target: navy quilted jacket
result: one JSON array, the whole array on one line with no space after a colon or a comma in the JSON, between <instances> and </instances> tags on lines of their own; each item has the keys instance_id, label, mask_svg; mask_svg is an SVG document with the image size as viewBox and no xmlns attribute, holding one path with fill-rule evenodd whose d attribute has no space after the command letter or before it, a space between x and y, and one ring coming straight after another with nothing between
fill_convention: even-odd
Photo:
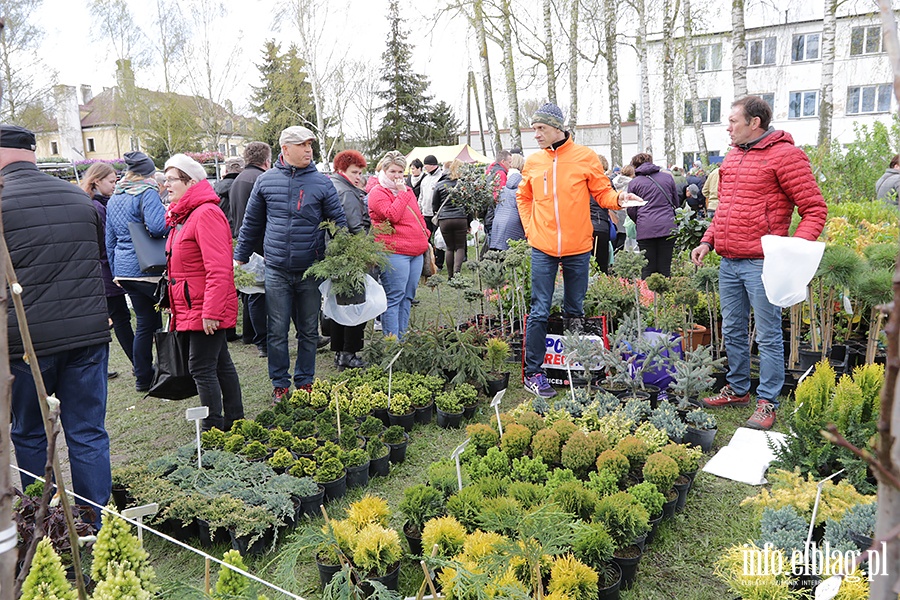
<instances>
[{"instance_id":1,"label":"navy quilted jacket","mask_svg":"<svg viewBox=\"0 0 900 600\"><path fill-rule=\"evenodd\" d=\"M143 191L137 196L125 193L114 194L107 203L106 228L106 250L113 278L129 278L152 277L154 275L141 271L128 226L129 222L143 223L152 237L161 238L166 236L168 229L165 220L165 208L156 189L149 188Z\"/></svg>"},{"instance_id":2,"label":"navy quilted jacket","mask_svg":"<svg viewBox=\"0 0 900 600\"><path fill-rule=\"evenodd\" d=\"M298 168L285 163L280 155L274 168L260 175L255 183L249 199L234 254L234 259L240 262L247 262L254 248L264 236L263 247L267 266L291 272L302 272L325 255L325 232L318 227L323 220L331 220L341 227L348 227L343 209L334 186L328 177L318 172L313 163L304 168Z\"/></svg>"}]
</instances>

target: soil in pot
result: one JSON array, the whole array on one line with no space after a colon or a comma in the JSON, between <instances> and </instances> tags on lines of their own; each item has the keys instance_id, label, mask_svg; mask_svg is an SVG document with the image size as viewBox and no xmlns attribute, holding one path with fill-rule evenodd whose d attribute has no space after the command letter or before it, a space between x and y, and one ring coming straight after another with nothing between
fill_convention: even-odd
<instances>
[{"instance_id":1,"label":"soil in pot","mask_svg":"<svg viewBox=\"0 0 900 600\"><path fill-rule=\"evenodd\" d=\"M335 299L338 305L346 306L364 304L366 300L366 294L364 289L363 291L355 294L336 294Z\"/></svg>"},{"instance_id":2,"label":"soil in pot","mask_svg":"<svg viewBox=\"0 0 900 600\"><path fill-rule=\"evenodd\" d=\"M389 425L399 425L403 427L406 432L411 431L415 423L415 410L411 410L410 412L404 415L398 415L388 412L389 421Z\"/></svg>"},{"instance_id":3,"label":"soil in pot","mask_svg":"<svg viewBox=\"0 0 900 600\"><path fill-rule=\"evenodd\" d=\"M321 484L325 489L324 497L326 501L331 501L339 499L345 495L347 488L347 477L345 472L340 478L329 482L324 482Z\"/></svg>"},{"instance_id":4,"label":"soil in pot","mask_svg":"<svg viewBox=\"0 0 900 600\"><path fill-rule=\"evenodd\" d=\"M709 452L712 448L713 443L718 430L716 428L705 430L688 426L683 437L683 443L699 446L704 453Z\"/></svg>"},{"instance_id":5,"label":"soil in pot","mask_svg":"<svg viewBox=\"0 0 900 600\"><path fill-rule=\"evenodd\" d=\"M611 560L618 565L622 572L622 577L620 589L627 590L631 588L635 579L638 566L642 553L639 547L634 544L616 551Z\"/></svg>"},{"instance_id":6,"label":"soil in pot","mask_svg":"<svg viewBox=\"0 0 900 600\"><path fill-rule=\"evenodd\" d=\"M403 532L409 546L411 555L420 556L422 555L422 547L421 532L417 530L414 530L406 523L403 528Z\"/></svg>"},{"instance_id":7,"label":"soil in pot","mask_svg":"<svg viewBox=\"0 0 900 600\"><path fill-rule=\"evenodd\" d=\"M598 582L598 600L619 600L620 595L619 593L622 580L622 571L618 564L613 562L609 564L609 569L615 573L611 578L615 581L604 586L604 582L601 578Z\"/></svg>"},{"instance_id":8,"label":"soil in pot","mask_svg":"<svg viewBox=\"0 0 900 600\"><path fill-rule=\"evenodd\" d=\"M436 422L438 426L446 429L451 428L460 428L464 413L463 411L456 413L445 412L438 407L436 410Z\"/></svg>"},{"instance_id":9,"label":"soil in pot","mask_svg":"<svg viewBox=\"0 0 900 600\"><path fill-rule=\"evenodd\" d=\"M510 373L506 372L501 375L501 376L494 379L488 379L486 383L486 392L488 397L492 398L500 391L507 388L509 383Z\"/></svg>"},{"instance_id":10,"label":"soil in pot","mask_svg":"<svg viewBox=\"0 0 900 600\"><path fill-rule=\"evenodd\" d=\"M362 465L351 467L347 467L346 482L348 488L367 486L369 479L369 473L370 461L368 461Z\"/></svg>"}]
</instances>

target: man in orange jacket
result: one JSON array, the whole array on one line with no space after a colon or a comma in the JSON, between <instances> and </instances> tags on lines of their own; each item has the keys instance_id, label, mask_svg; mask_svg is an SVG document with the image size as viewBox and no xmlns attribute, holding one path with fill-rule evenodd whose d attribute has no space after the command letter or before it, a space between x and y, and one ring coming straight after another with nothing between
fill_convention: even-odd
<instances>
[{"instance_id":1,"label":"man in orange jacket","mask_svg":"<svg viewBox=\"0 0 900 600\"><path fill-rule=\"evenodd\" d=\"M595 201L603 208L620 209L619 194L613 189L596 153L584 146L575 144L570 133L565 130L563 114L557 105L548 103L540 107L532 118L536 141L542 150L528 157L522 172L522 181L517 190L517 203L523 227L532 250L531 309L527 321L525 357L525 389L539 396L551 399L557 394L550 385L542 368L545 358L547 325L557 272L562 264L564 288L563 316L567 330L580 330L583 316L583 302L588 284L589 262L593 245L593 228L590 216L590 202Z\"/></svg>"}]
</instances>

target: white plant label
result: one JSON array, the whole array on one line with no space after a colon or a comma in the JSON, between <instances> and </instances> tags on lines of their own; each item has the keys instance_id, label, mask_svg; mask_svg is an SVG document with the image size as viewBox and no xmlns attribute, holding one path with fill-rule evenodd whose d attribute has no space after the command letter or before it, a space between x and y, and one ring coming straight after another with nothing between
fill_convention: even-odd
<instances>
[{"instance_id":1,"label":"white plant label","mask_svg":"<svg viewBox=\"0 0 900 600\"><path fill-rule=\"evenodd\" d=\"M815 600L832 600L839 592L843 579L843 575L834 575L816 586L815 593Z\"/></svg>"},{"instance_id":2,"label":"white plant label","mask_svg":"<svg viewBox=\"0 0 900 600\"><path fill-rule=\"evenodd\" d=\"M503 433L502 423L501 423L499 407L503 397L506 392L506 387L496 393L493 399L489 405L494 408L498 426L498 430L501 437L502 437Z\"/></svg>"},{"instance_id":3,"label":"white plant label","mask_svg":"<svg viewBox=\"0 0 900 600\"><path fill-rule=\"evenodd\" d=\"M388 395L388 409L392 408L391 407L392 387L392 369L393 365L400 356L404 350L400 349L397 353L391 360L388 364L387 368L389 376Z\"/></svg>"},{"instance_id":4,"label":"white plant label","mask_svg":"<svg viewBox=\"0 0 900 600\"><path fill-rule=\"evenodd\" d=\"M459 490L462 490L463 486L462 482L461 465L460 456L472 439L468 437L465 441L455 448L450 457L455 461Z\"/></svg>"},{"instance_id":5,"label":"white plant label","mask_svg":"<svg viewBox=\"0 0 900 600\"><path fill-rule=\"evenodd\" d=\"M186 409L185 414L186 420L195 422L196 443L198 463L198 469L202 469L201 430L201 420L207 417L209 413L209 408L205 406L195 407Z\"/></svg>"},{"instance_id":6,"label":"white plant label","mask_svg":"<svg viewBox=\"0 0 900 600\"><path fill-rule=\"evenodd\" d=\"M143 526L142 517L153 516L158 512L159 508L158 503L152 503L150 504L124 509L121 514L124 517L138 521L138 539L142 547L143 536L142 538Z\"/></svg>"}]
</instances>

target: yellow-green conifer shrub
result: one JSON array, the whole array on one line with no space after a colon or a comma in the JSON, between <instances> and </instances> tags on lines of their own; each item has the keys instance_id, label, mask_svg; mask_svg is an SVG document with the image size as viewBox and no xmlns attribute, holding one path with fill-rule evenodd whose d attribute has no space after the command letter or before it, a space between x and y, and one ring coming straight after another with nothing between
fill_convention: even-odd
<instances>
[{"instance_id":1,"label":"yellow-green conifer shrub","mask_svg":"<svg viewBox=\"0 0 900 600\"><path fill-rule=\"evenodd\" d=\"M577 559L571 554L565 554L554 559L552 566L548 589L551 594L561 592L573 600L593 600L597 598L598 576L595 571Z\"/></svg>"},{"instance_id":2,"label":"yellow-green conifer shrub","mask_svg":"<svg viewBox=\"0 0 900 600\"><path fill-rule=\"evenodd\" d=\"M103 525L98 534L98 538L93 550L93 560L91 576L95 581L102 582L112 572L115 565L121 565L121 572L133 571L139 580L142 589L149 593L155 593L157 589L153 582L155 573L148 560L149 555L141 546L136 536L131 533L131 525L122 519L108 512L103 512Z\"/></svg>"},{"instance_id":3,"label":"yellow-green conifer shrub","mask_svg":"<svg viewBox=\"0 0 900 600\"><path fill-rule=\"evenodd\" d=\"M98 583L93 594L93 600L147 600L151 599L151 593L144 588L141 580L133 570L127 569L120 563L110 563L107 569L107 577Z\"/></svg>"},{"instance_id":4,"label":"yellow-green conifer shrub","mask_svg":"<svg viewBox=\"0 0 900 600\"><path fill-rule=\"evenodd\" d=\"M22 600L77 600L77 594L66 579L65 570L48 537L44 537L38 544L32 562L31 567L22 587Z\"/></svg>"},{"instance_id":5,"label":"yellow-green conifer shrub","mask_svg":"<svg viewBox=\"0 0 900 600\"><path fill-rule=\"evenodd\" d=\"M433 518L425 524L422 535L423 552L430 554L432 548L437 543L438 549L437 557L450 558L461 551L466 539L466 528L452 516Z\"/></svg>"},{"instance_id":6,"label":"yellow-green conifer shrub","mask_svg":"<svg viewBox=\"0 0 900 600\"><path fill-rule=\"evenodd\" d=\"M402 558L403 553L398 534L395 530L376 524L371 524L356 533L352 541L353 562L362 572L371 577L382 577L388 574L393 566Z\"/></svg>"},{"instance_id":7,"label":"yellow-green conifer shrub","mask_svg":"<svg viewBox=\"0 0 900 600\"><path fill-rule=\"evenodd\" d=\"M347 519L358 531L371 524L376 524L386 527L391 515L387 502L382 498L368 494L349 506L347 512Z\"/></svg>"}]
</instances>

